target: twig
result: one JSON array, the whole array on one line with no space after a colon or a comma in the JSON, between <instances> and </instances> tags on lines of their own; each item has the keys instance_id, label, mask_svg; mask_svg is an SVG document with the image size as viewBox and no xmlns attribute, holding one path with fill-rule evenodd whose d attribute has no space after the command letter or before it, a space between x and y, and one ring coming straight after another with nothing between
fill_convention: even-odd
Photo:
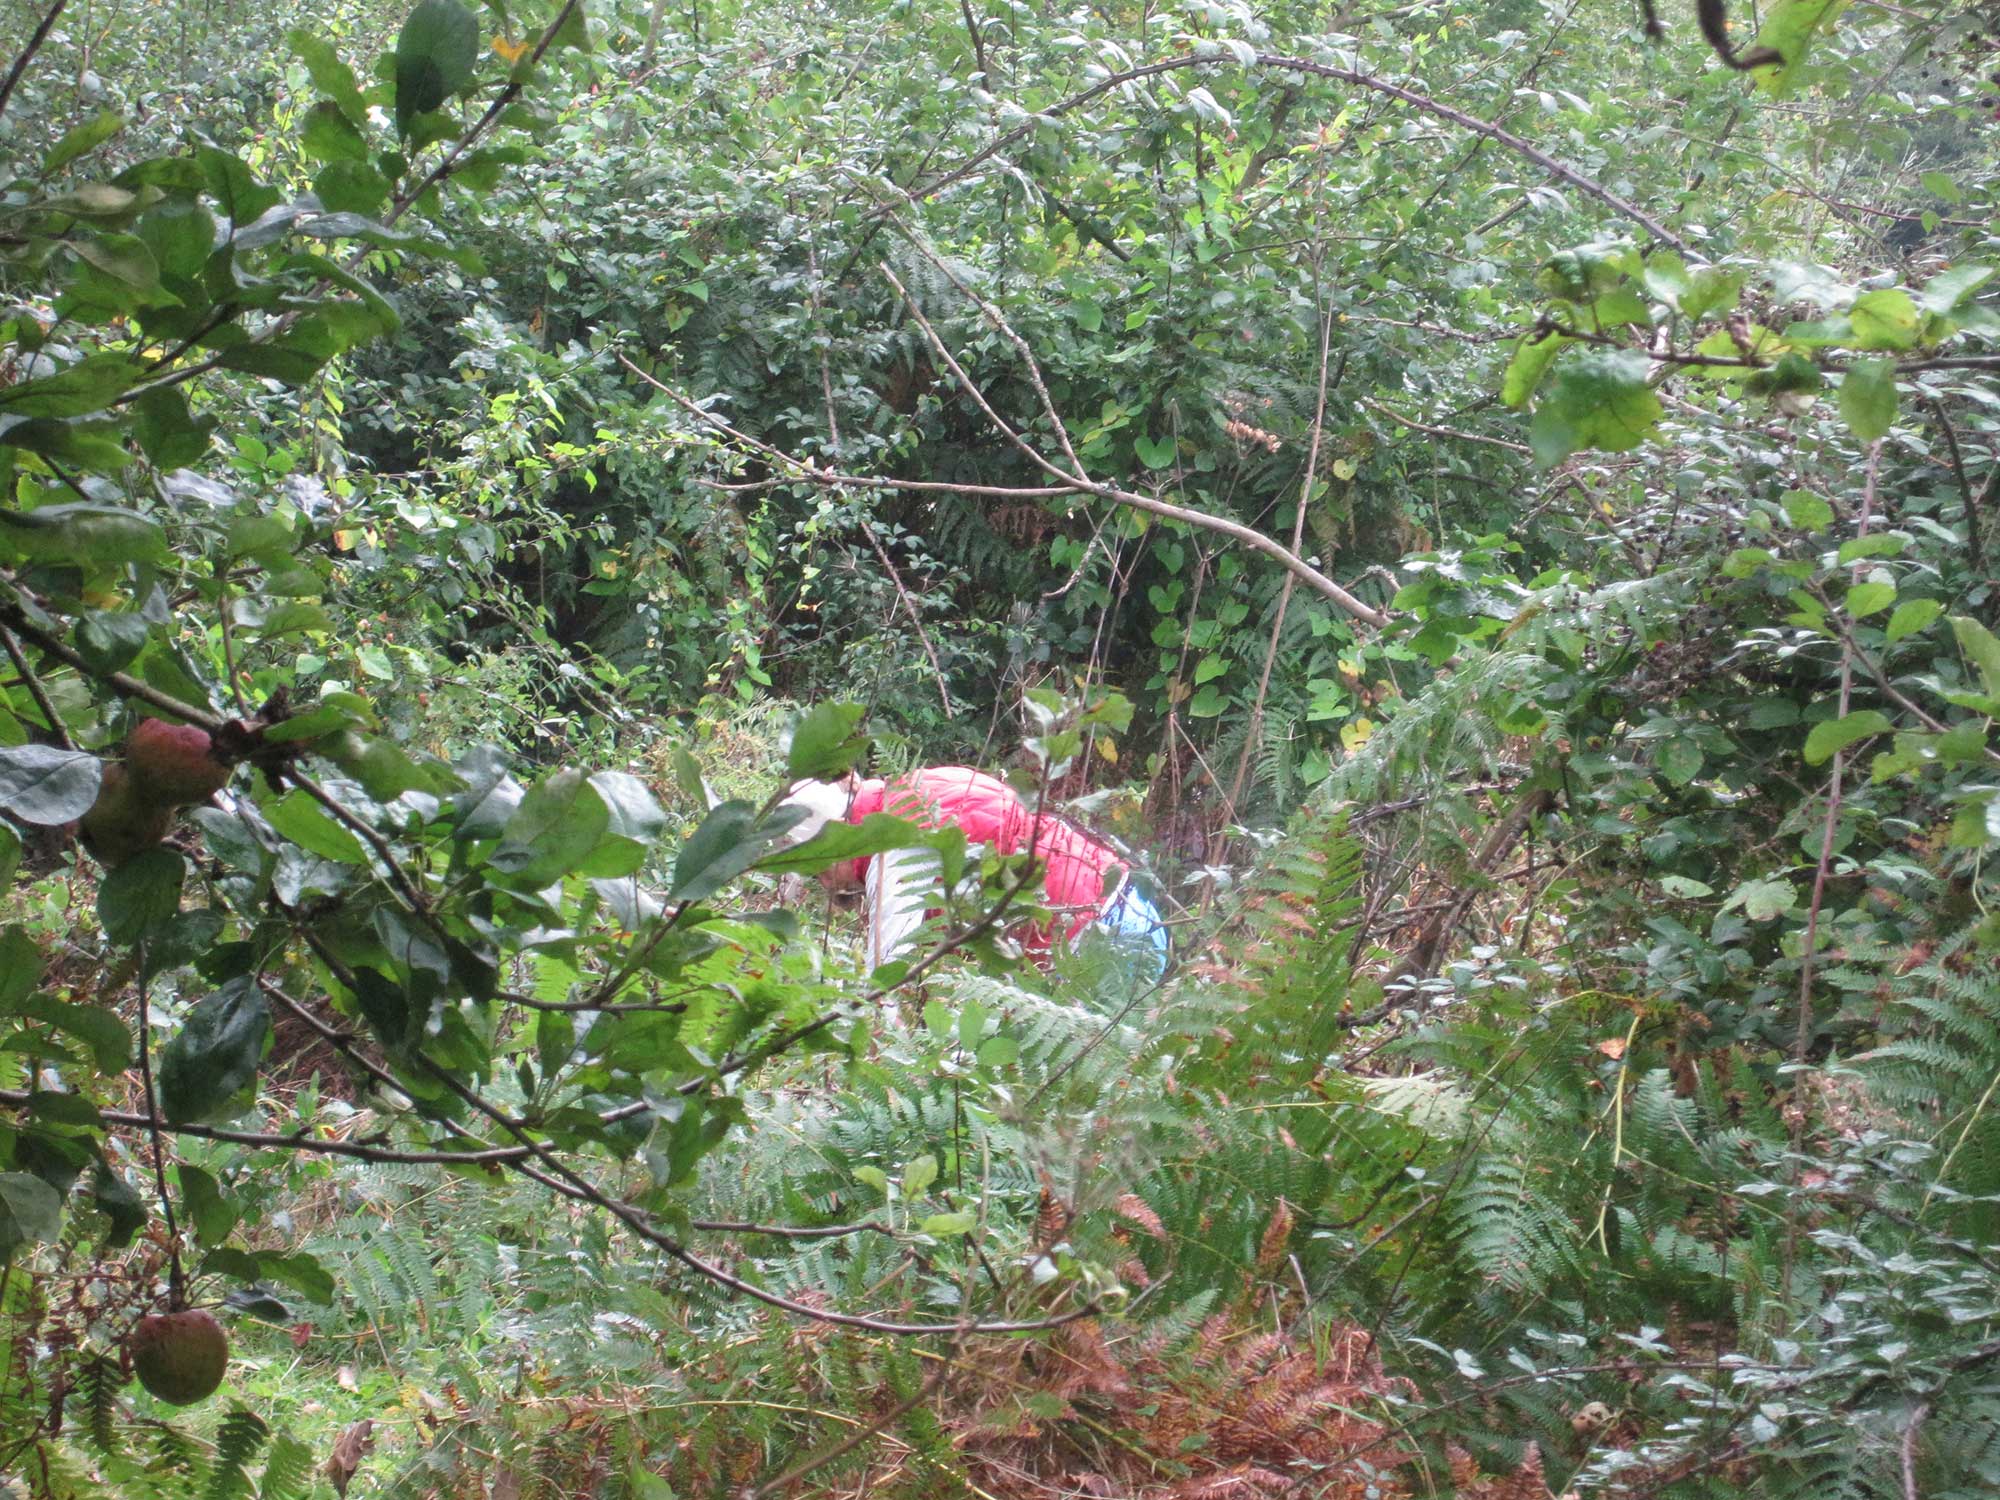
<instances>
[{"instance_id":1,"label":"twig","mask_svg":"<svg viewBox=\"0 0 2000 1500\"><path fill-rule=\"evenodd\" d=\"M174 1206L165 1178L161 1120L151 1061L152 1036L146 946L142 939L137 955L139 961L137 1039L142 1085L146 1104L145 1123L149 1137L156 1186L161 1202L169 1253L169 1310L177 1312L184 1306L186 1283L181 1259L179 1234Z\"/></svg>"},{"instance_id":2,"label":"twig","mask_svg":"<svg viewBox=\"0 0 2000 1500\"><path fill-rule=\"evenodd\" d=\"M1981 503L1975 499L1974 489L1968 477L1955 431L1941 402L1926 393L1923 398L1930 407L1946 440L1950 461L1961 492L1966 520L1968 556L1974 571L1983 578L1986 572L1981 523ZM1996 463L1989 473L1986 488L1988 499L2000 482L2000 463Z\"/></svg>"},{"instance_id":3,"label":"twig","mask_svg":"<svg viewBox=\"0 0 2000 1500\"><path fill-rule=\"evenodd\" d=\"M1498 447L1509 451L1526 454L1533 452L1529 446L1511 441L1421 422L1371 399L1357 398L1360 405L1383 415L1408 428L1435 436Z\"/></svg>"},{"instance_id":4,"label":"twig","mask_svg":"<svg viewBox=\"0 0 2000 1500\"><path fill-rule=\"evenodd\" d=\"M94 669L79 652L29 620L19 602L0 603L0 623L68 665L113 687L123 696L143 701L176 719L215 733L221 729L225 721L211 711L191 705L123 672L101 672Z\"/></svg>"},{"instance_id":5,"label":"twig","mask_svg":"<svg viewBox=\"0 0 2000 1500\"><path fill-rule=\"evenodd\" d=\"M872 515L862 515L861 529L892 583L899 599L911 622L931 667L946 718L954 712L940 662L922 618L877 533ZM831 335L824 323L824 311L816 252L809 243L807 249L812 305L816 320L820 322L819 366L823 399L828 429L829 450L837 463L840 458L842 446L831 379L828 345ZM967 10L967 23L971 26L971 14ZM976 28L973 33L976 46L978 35Z\"/></svg>"},{"instance_id":6,"label":"twig","mask_svg":"<svg viewBox=\"0 0 2000 1500\"><path fill-rule=\"evenodd\" d=\"M1791 1061L1801 1071L1809 1054L1812 1032L1812 1003L1819 923L1835 845L1843 797L1846 747L1833 753L1828 781L1827 804L1805 927ZM1866 536L1871 525L1882 444L1879 439L1869 446L1856 538ZM1836 718L1848 714L1852 693L1855 644L1844 630ZM1802 1151L1808 1116L1802 1101L1804 1083L1802 1070L1795 1079L1794 1088L1800 1098L1793 1110L1791 1145L1794 1154ZM1797 1213L1788 1213L1782 1284L1788 1296L1799 1222ZM1853 572L1860 582L1865 565L1857 564Z\"/></svg>"},{"instance_id":7,"label":"twig","mask_svg":"<svg viewBox=\"0 0 2000 1500\"><path fill-rule=\"evenodd\" d=\"M1687 254L1694 253L1686 241L1632 203L1587 176L1500 127L1420 93L1366 73L1295 57L1260 52L1254 55L1253 66L1323 78L1376 92L1497 142L1591 196L1644 228L1653 238ZM1212 54L1184 54L1110 74L1088 88L1039 112L1028 122L1004 132L961 164L914 191L912 197L926 198L971 175L984 162L1043 125L1046 120L1062 116L1103 95L1140 80L1180 70L1234 65L1234 59L1219 51Z\"/></svg>"},{"instance_id":8,"label":"twig","mask_svg":"<svg viewBox=\"0 0 2000 1500\"><path fill-rule=\"evenodd\" d=\"M1921 1500L1916 1471L1916 1448L1919 1435L1932 1410L1932 1401L1926 1400L1917 1404L1904 1427L1899 1446L1900 1467L1904 1500Z\"/></svg>"},{"instance_id":9,"label":"twig","mask_svg":"<svg viewBox=\"0 0 2000 1500\"><path fill-rule=\"evenodd\" d=\"M809 1473L843 1456L876 1436L894 1422L930 1398L941 1384L952 1365L948 1361L939 1364L909 1397L899 1402L873 1421L865 1424L835 1444L807 1456L764 1483L743 1489L740 1500L758 1500L781 1491Z\"/></svg>"},{"instance_id":10,"label":"twig","mask_svg":"<svg viewBox=\"0 0 2000 1500\"><path fill-rule=\"evenodd\" d=\"M67 5L68 0L54 0L52 7L42 19L23 50L16 58L4 81L0 83L0 114L4 114L5 109L20 79L31 61L45 43L55 23Z\"/></svg>"},{"instance_id":11,"label":"twig","mask_svg":"<svg viewBox=\"0 0 2000 1500\"><path fill-rule=\"evenodd\" d=\"M58 746L67 750L75 748L73 743L44 686L27 661L14 634L4 626L0 624L0 642L28 690L33 700L42 713Z\"/></svg>"}]
</instances>

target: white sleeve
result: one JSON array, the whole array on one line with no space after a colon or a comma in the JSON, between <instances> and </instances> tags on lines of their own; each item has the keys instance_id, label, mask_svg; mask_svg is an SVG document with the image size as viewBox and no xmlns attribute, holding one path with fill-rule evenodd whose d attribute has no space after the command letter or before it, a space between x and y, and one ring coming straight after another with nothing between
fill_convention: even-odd
<instances>
[{"instance_id":1,"label":"white sleeve","mask_svg":"<svg viewBox=\"0 0 2000 1500\"><path fill-rule=\"evenodd\" d=\"M905 955L924 920L926 911L940 900L938 892L940 872L937 852L928 848L887 851L869 862L866 873L867 950L866 965L869 970Z\"/></svg>"}]
</instances>

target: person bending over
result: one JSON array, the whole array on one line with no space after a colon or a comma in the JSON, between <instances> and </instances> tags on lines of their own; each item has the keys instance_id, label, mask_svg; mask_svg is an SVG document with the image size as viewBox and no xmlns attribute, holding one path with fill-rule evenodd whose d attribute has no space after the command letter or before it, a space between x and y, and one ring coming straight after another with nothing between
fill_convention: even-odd
<instances>
[{"instance_id":1,"label":"person bending over","mask_svg":"<svg viewBox=\"0 0 2000 1500\"><path fill-rule=\"evenodd\" d=\"M797 842L813 836L833 820L858 823L873 813L887 813L932 829L956 825L970 844L983 845L1002 856L1027 854L1042 868L1044 901L1052 920L1018 931L1030 952L1046 955L1058 941L1074 945L1092 926L1103 930L1124 953L1149 968L1154 979L1164 974L1170 955L1169 933L1155 906L1133 881L1131 869L1109 847L1060 817L1028 807L1004 781L968 766L924 768L895 778L806 783L787 796L786 803L806 808L807 817L791 834ZM936 852L917 848L840 863L820 876L830 890L866 891L868 965L871 969L903 953L934 903L938 877Z\"/></svg>"}]
</instances>

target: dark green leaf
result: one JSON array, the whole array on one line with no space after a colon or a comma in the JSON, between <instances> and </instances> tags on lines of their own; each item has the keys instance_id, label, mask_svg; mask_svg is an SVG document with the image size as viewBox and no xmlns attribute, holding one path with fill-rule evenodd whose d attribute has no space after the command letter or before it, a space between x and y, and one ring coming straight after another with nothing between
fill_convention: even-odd
<instances>
[{"instance_id":1,"label":"dark green leaf","mask_svg":"<svg viewBox=\"0 0 2000 1500\"><path fill-rule=\"evenodd\" d=\"M31 558L112 565L163 560L168 553L164 533L157 522L135 511L91 502L46 505L29 512L0 512L0 542ZM29 423L0 434L9 442L16 438ZM121 464L126 456L119 450Z\"/></svg>"},{"instance_id":2,"label":"dark green leaf","mask_svg":"<svg viewBox=\"0 0 2000 1500\"><path fill-rule=\"evenodd\" d=\"M214 1177L200 1168L183 1163L176 1168L179 1184L183 1221L192 1227L198 1244L205 1248L221 1244L241 1218L238 1210L223 1194Z\"/></svg>"},{"instance_id":3,"label":"dark green leaf","mask_svg":"<svg viewBox=\"0 0 2000 1500\"><path fill-rule=\"evenodd\" d=\"M165 924L178 912L186 871L185 859L175 850L157 845L138 854L107 874L99 887L97 904L100 922L109 941L122 945L137 943Z\"/></svg>"},{"instance_id":4,"label":"dark green leaf","mask_svg":"<svg viewBox=\"0 0 2000 1500\"><path fill-rule=\"evenodd\" d=\"M23 1245L53 1241L60 1229L61 1199L55 1189L36 1177L20 1172L0 1172L0 1262L7 1261Z\"/></svg>"},{"instance_id":5,"label":"dark green leaf","mask_svg":"<svg viewBox=\"0 0 2000 1500\"><path fill-rule=\"evenodd\" d=\"M252 976L234 980L196 1004L178 1032L162 1051L158 1073L161 1109L168 1120L174 1124L201 1123L220 1115L254 1078L271 1030L266 1000Z\"/></svg>"},{"instance_id":6,"label":"dark green leaf","mask_svg":"<svg viewBox=\"0 0 2000 1500\"><path fill-rule=\"evenodd\" d=\"M286 42L305 64L314 85L338 106L351 122L358 126L364 125L367 117L367 107L352 71L338 55L331 43L302 27L287 32Z\"/></svg>"},{"instance_id":7,"label":"dark green leaf","mask_svg":"<svg viewBox=\"0 0 2000 1500\"><path fill-rule=\"evenodd\" d=\"M862 705L846 703L821 703L805 714L793 728L788 754L787 772L792 779L830 779L849 771L867 747L867 738L854 733L866 710Z\"/></svg>"},{"instance_id":8,"label":"dark green leaf","mask_svg":"<svg viewBox=\"0 0 2000 1500\"><path fill-rule=\"evenodd\" d=\"M1557 374L1552 388L1538 403L1529 435L1536 459L1546 467L1579 450L1592 448L1612 452L1626 451L1646 440L1655 430L1662 411L1660 400L1647 384L1649 359L1636 351L1596 351L1569 359Z\"/></svg>"},{"instance_id":9,"label":"dark green leaf","mask_svg":"<svg viewBox=\"0 0 2000 1500\"><path fill-rule=\"evenodd\" d=\"M102 774L102 763L93 755L34 743L0 748L0 807L23 821L42 826L61 825L81 817L95 802Z\"/></svg>"},{"instance_id":10,"label":"dark green leaf","mask_svg":"<svg viewBox=\"0 0 2000 1500\"><path fill-rule=\"evenodd\" d=\"M53 175L71 162L107 141L124 126L123 117L112 111L104 111L64 134L49 152L43 163L42 176Z\"/></svg>"},{"instance_id":11,"label":"dark green leaf","mask_svg":"<svg viewBox=\"0 0 2000 1500\"><path fill-rule=\"evenodd\" d=\"M474 13L454 0L420 0L399 34L394 56L395 116L398 133L407 136L418 115L436 109L472 81L479 51L479 23Z\"/></svg>"}]
</instances>

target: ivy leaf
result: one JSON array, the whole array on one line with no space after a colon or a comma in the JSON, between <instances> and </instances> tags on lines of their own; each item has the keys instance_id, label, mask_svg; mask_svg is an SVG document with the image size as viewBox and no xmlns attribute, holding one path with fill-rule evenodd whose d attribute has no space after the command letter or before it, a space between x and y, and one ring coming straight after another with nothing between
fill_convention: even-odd
<instances>
[{"instance_id":1,"label":"ivy leaf","mask_svg":"<svg viewBox=\"0 0 2000 1500\"><path fill-rule=\"evenodd\" d=\"M1597 351L1568 361L1558 373L1551 390L1536 407L1529 440L1537 461L1547 468L1578 450L1593 448L1610 452L1628 451L1652 436L1662 412L1661 400L1645 383L1650 361L1636 350Z\"/></svg>"},{"instance_id":2,"label":"ivy leaf","mask_svg":"<svg viewBox=\"0 0 2000 1500\"><path fill-rule=\"evenodd\" d=\"M1864 442L1873 442L1887 435L1895 422L1898 400L1893 363L1885 358L1857 362L1844 373L1839 390L1838 403L1841 415L1857 438Z\"/></svg>"},{"instance_id":3,"label":"ivy leaf","mask_svg":"<svg viewBox=\"0 0 2000 1500\"><path fill-rule=\"evenodd\" d=\"M1807 764L1817 765L1824 763L1836 753L1863 739L1890 731L1894 725L1881 711L1869 709L1852 712L1836 719L1818 724L1808 734L1803 753Z\"/></svg>"},{"instance_id":4,"label":"ivy leaf","mask_svg":"<svg viewBox=\"0 0 2000 1500\"><path fill-rule=\"evenodd\" d=\"M394 54L395 122L399 135L407 137L417 116L437 108L472 81L479 51L479 21L473 12L455 0L420 0L400 32Z\"/></svg>"},{"instance_id":5,"label":"ivy leaf","mask_svg":"<svg viewBox=\"0 0 2000 1500\"><path fill-rule=\"evenodd\" d=\"M1134 450L1142 462L1150 469L1161 470L1171 467L1175 460L1177 445L1173 436L1169 435L1156 440L1148 436L1137 436L1134 440Z\"/></svg>"},{"instance_id":6,"label":"ivy leaf","mask_svg":"<svg viewBox=\"0 0 2000 1500\"><path fill-rule=\"evenodd\" d=\"M236 978L196 1004L177 1033L162 1051L159 1069L160 1104L166 1119L173 1124L201 1123L220 1115L253 1079L271 1030L266 1000L251 977Z\"/></svg>"},{"instance_id":7,"label":"ivy leaf","mask_svg":"<svg viewBox=\"0 0 2000 1500\"><path fill-rule=\"evenodd\" d=\"M57 826L80 818L95 802L102 774L102 763L93 755L36 744L0 748L0 808L25 822L41 826Z\"/></svg>"}]
</instances>

